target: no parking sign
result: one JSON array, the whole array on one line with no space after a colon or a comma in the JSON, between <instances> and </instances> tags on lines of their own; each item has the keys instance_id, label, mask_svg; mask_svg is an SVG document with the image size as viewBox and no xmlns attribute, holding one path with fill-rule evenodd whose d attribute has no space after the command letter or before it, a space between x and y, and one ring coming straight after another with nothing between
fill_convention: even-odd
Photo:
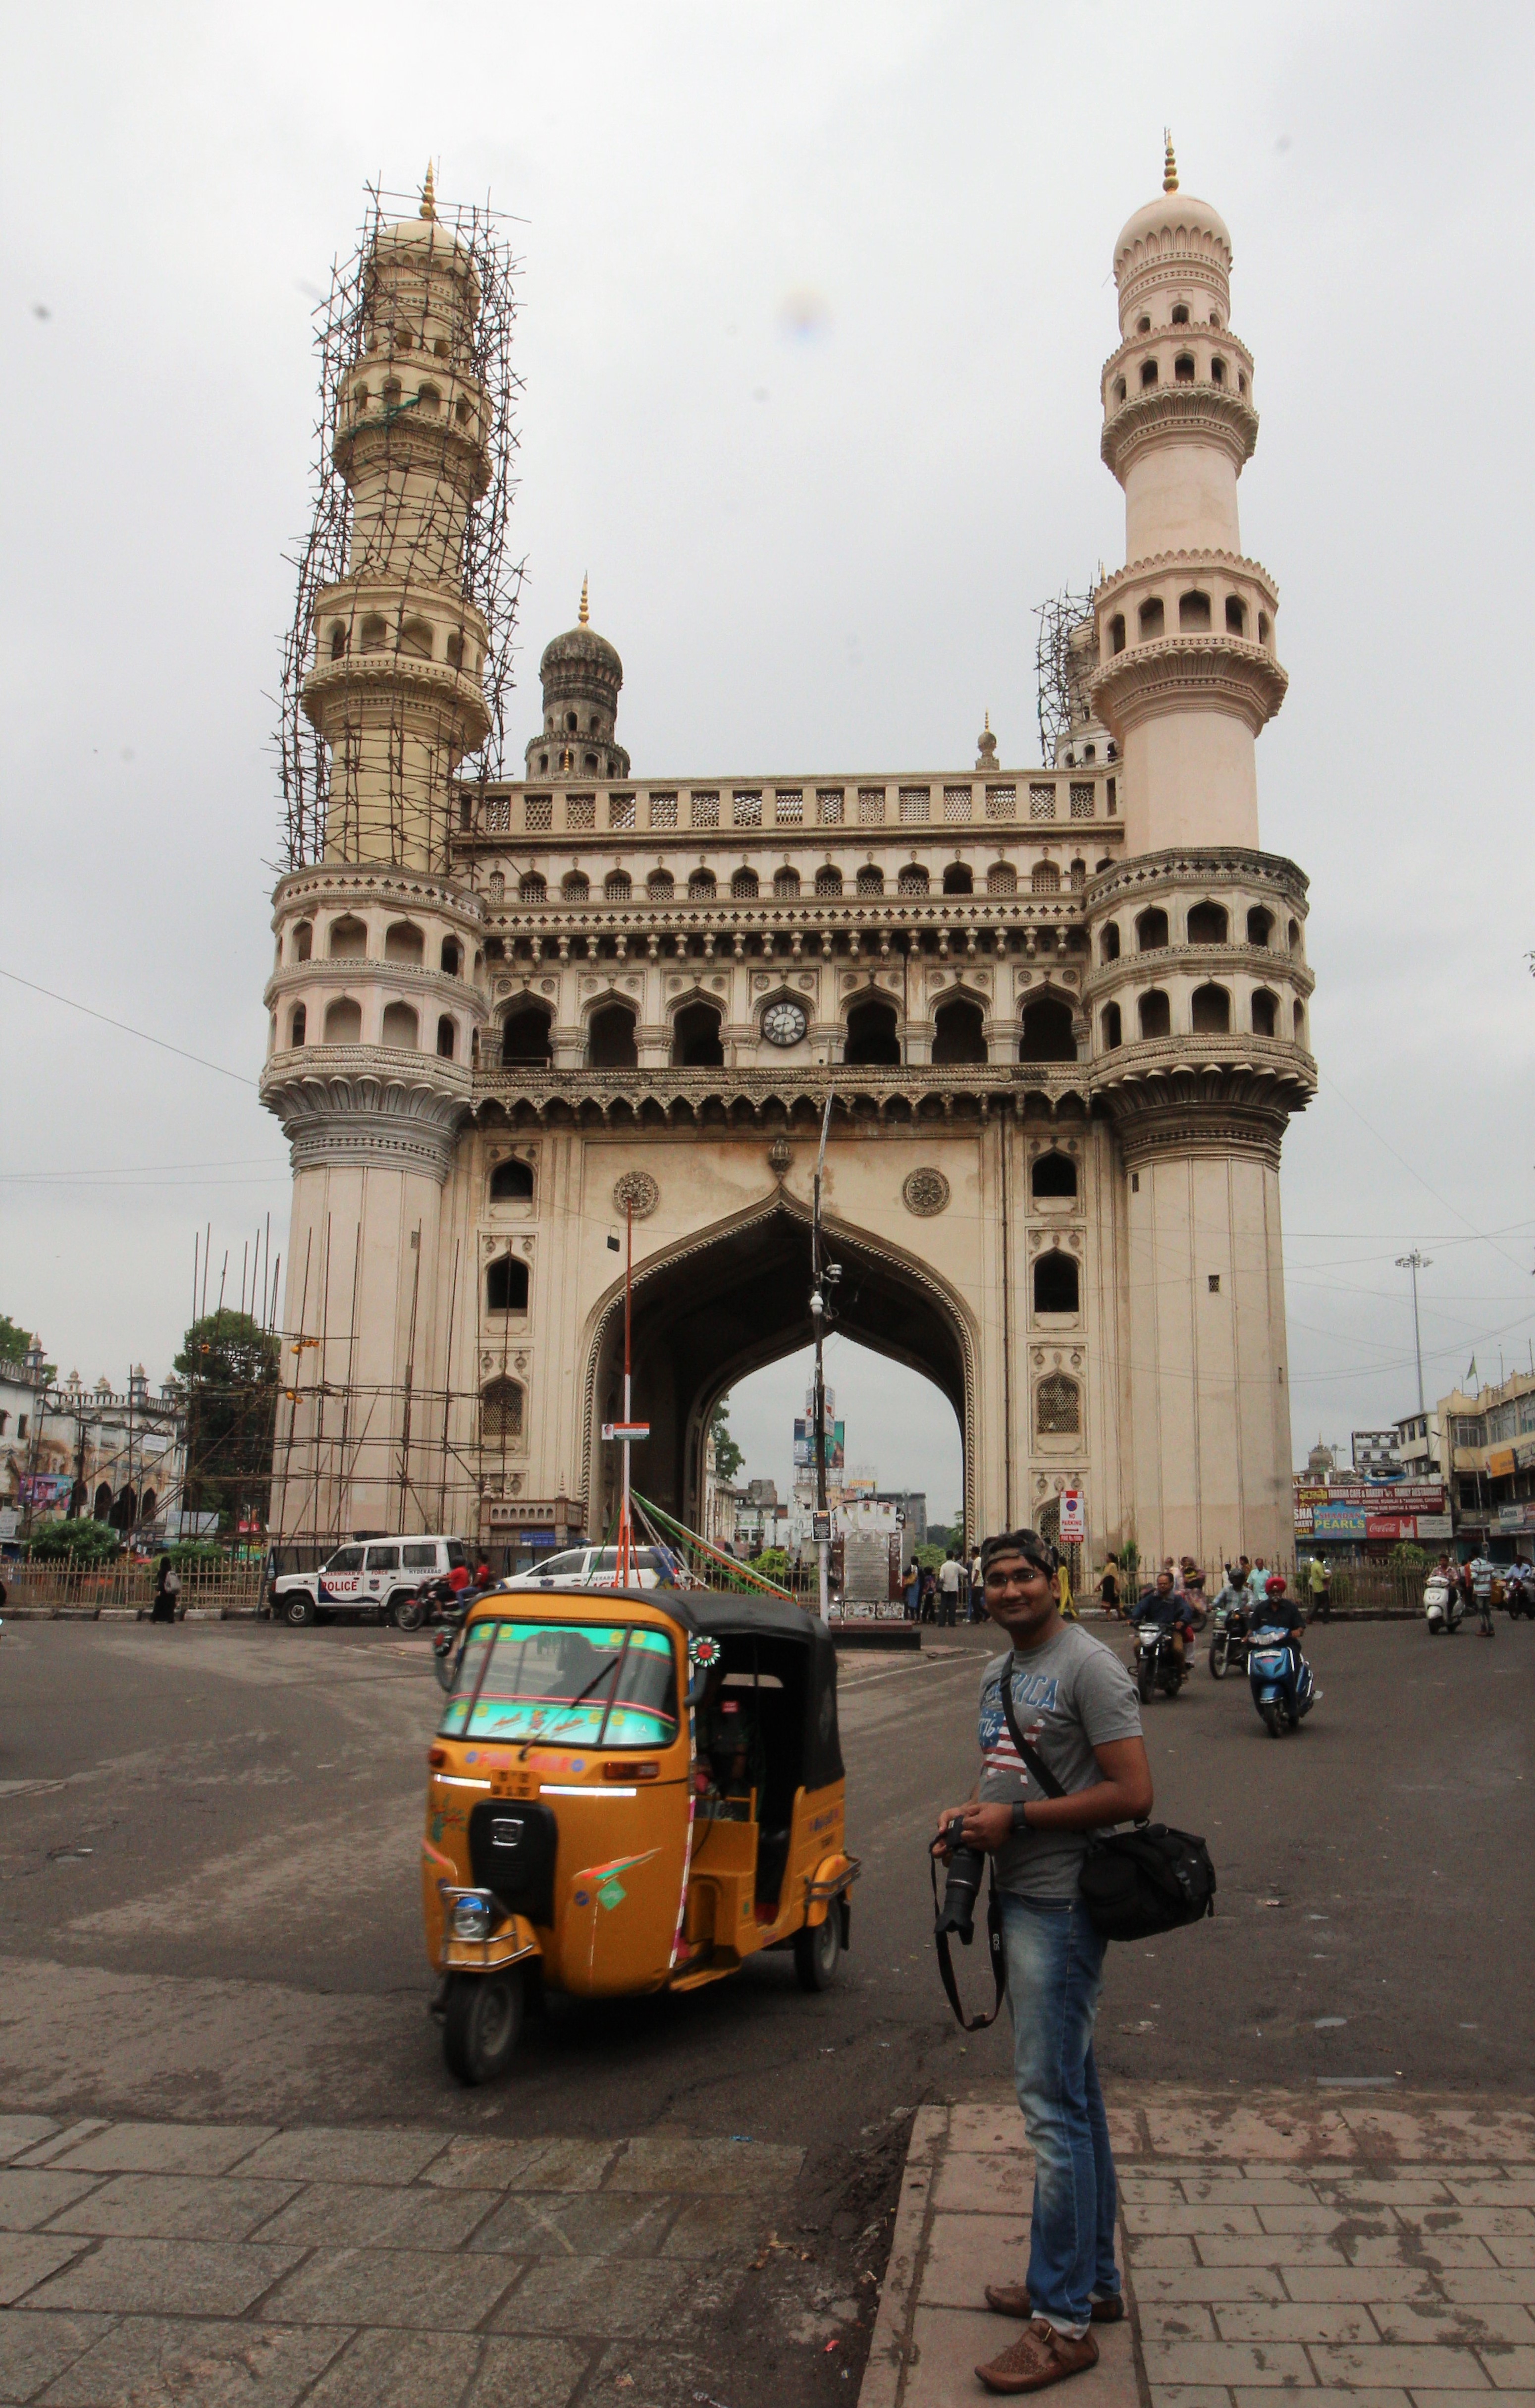
<instances>
[{"instance_id":1,"label":"no parking sign","mask_svg":"<svg viewBox=\"0 0 1535 2408\"><path fill-rule=\"evenodd\" d=\"M1059 1537L1062 1544L1083 1544L1086 1537L1084 1495L1080 1488L1069 1487L1060 1493Z\"/></svg>"}]
</instances>

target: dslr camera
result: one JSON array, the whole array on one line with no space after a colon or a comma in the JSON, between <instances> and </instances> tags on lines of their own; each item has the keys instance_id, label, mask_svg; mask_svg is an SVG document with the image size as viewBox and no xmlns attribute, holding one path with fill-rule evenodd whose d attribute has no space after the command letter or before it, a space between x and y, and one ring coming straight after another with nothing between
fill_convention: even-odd
<instances>
[{"instance_id":1,"label":"dslr camera","mask_svg":"<svg viewBox=\"0 0 1535 2408\"><path fill-rule=\"evenodd\" d=\"M983 1852L964 1842L962 1816L957 1813L941 1827L940 1837L950 1851L943 1899L934 1926L935 1940L954 1932L967 1948L973 1940L974 1909L987 1861Z\"/></svg>"}]
</instances>

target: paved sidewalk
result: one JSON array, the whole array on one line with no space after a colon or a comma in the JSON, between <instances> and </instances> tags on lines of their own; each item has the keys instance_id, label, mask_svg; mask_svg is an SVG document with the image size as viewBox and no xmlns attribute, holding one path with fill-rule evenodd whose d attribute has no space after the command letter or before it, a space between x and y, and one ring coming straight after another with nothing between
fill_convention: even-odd
<instances>
[{"instance_id":1,"label":"paved sidewalk","mask_svg":"<svg viewBox=\"0 0 1535 2408\"><path fill-rule=\"evenodd\" d=\"M1101 2365L1068 2386L1073 2408L1259 2408L1276 2389L1303 2389L1315 2408L1535 2408L1535 2114L1518 2104L1398 2097L1372 2089L1211 2094L1167 2085L1109 2108L1119 2173L1130 2323L1099 2329ZM986 2281L1022 2280L1027 2259L1031 2164L1011 2097L919 2111L860 2408L971 2408L988 2398L971 2371L1016 2329L975 2306Z\"/></svg>"},{"instance_id":2,"label":"paved sidewalk","mask_svg":"<svg viewBox=\"0 0 1535 2408\"><path fill-rule=\"evenodd\" d=\"M624 2408L687 2395L775 2205L801 2171L801 2149L665 2133L622 2142L478 2139L415 2127L325 2128L82 2121L0 2115L0 2403L41 2402L54 2408L564 2408L573 2398Z\"/></svg>"}]
</instances>

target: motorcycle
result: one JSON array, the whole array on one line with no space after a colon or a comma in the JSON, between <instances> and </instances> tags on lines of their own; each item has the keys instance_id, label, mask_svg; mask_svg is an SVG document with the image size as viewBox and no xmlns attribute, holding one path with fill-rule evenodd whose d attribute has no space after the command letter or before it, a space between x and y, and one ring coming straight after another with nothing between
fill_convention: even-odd
<instances>
[{"instance_id":1,"label":"motorcycle","mask_svg":"<svg viewBox=\"0 0 1535 2408\"><path fill-rule=\"evenodd\" d=\"M1464 1600L1457 1584L1430 1577L1426 1585L1424 1596L1425 1617L1429 1635L1454 1635L1457 1630L1464 1612Z\"/></svg>"},{"instance_id":2,"label":"motorcycle","mask_svg":"<svg viewBox=\"0 0 1535 2408\"><path fill-rule=\"evenodd\" d=\"M1148 1702L1158 1686L1171 1698L1177 1695L1188 1674L1187 1653L1181 1662L1173 1646L1173 1631L1148 1620L1138 1625L1135 1674L1141 1702Z\"/></svg>"},{"instance_id":3,"label":"motorcycle","mask_svg":"<svg viewBox=\"0 0 1535 2408\"><path fill-rule=\"evenodd\" d=\"M1505 1608L1511 1622L1522 1616L1535 1620L1535 1600L1526 1581L1522 1576L1514 1576L1505 1582Z\"/></svg>"},{"instance_id":4,"label":"motorcycle","mask_svg":"<svg viewBox=\"0 0 1535 2408\"><path fill-rule=\"evenodd\" d=\"M1312 1669L1300 1649L1299 1634L1275 1627L1260 1627L1252 1633L1248 1656L1248 1671L1254 1703L1271 1737L1278 1738L1298 1727L1317 1698Z\"/></svg>"},{"instance_id":5,"label":"motorcycle","mask_svg":"<svg viewBox=\"0 0 1535 2408\"><path fill-rule=\"evenodd\" d=\"M1216 1599L1213 1610L1215 1624L1208 1653L1209 1670L1213 1679L1223 1679L1233 1663L1239 1670L1245 1669L1252 1642L1245 1613L1240 1596L1233 1592L1224 1592Z\"/></svg>"}]
</instances>

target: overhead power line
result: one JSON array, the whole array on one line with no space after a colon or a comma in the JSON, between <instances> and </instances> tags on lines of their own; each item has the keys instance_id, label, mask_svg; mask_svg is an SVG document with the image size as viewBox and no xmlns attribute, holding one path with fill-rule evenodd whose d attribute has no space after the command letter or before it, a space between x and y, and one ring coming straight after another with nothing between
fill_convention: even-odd
<instances>
[{"instance_id":1,"label":"overhead power line","mask_svg":"<svg viewBox=\"0 0 1535 2408\"><path fill-rule=\"evenodd\" d=\"M258 1082L245 1075L189 1052L151 1034L141 1030L4 968L0 968L0 977L121 1031L254 1089Z\"/></svg>"}]
</instances>

